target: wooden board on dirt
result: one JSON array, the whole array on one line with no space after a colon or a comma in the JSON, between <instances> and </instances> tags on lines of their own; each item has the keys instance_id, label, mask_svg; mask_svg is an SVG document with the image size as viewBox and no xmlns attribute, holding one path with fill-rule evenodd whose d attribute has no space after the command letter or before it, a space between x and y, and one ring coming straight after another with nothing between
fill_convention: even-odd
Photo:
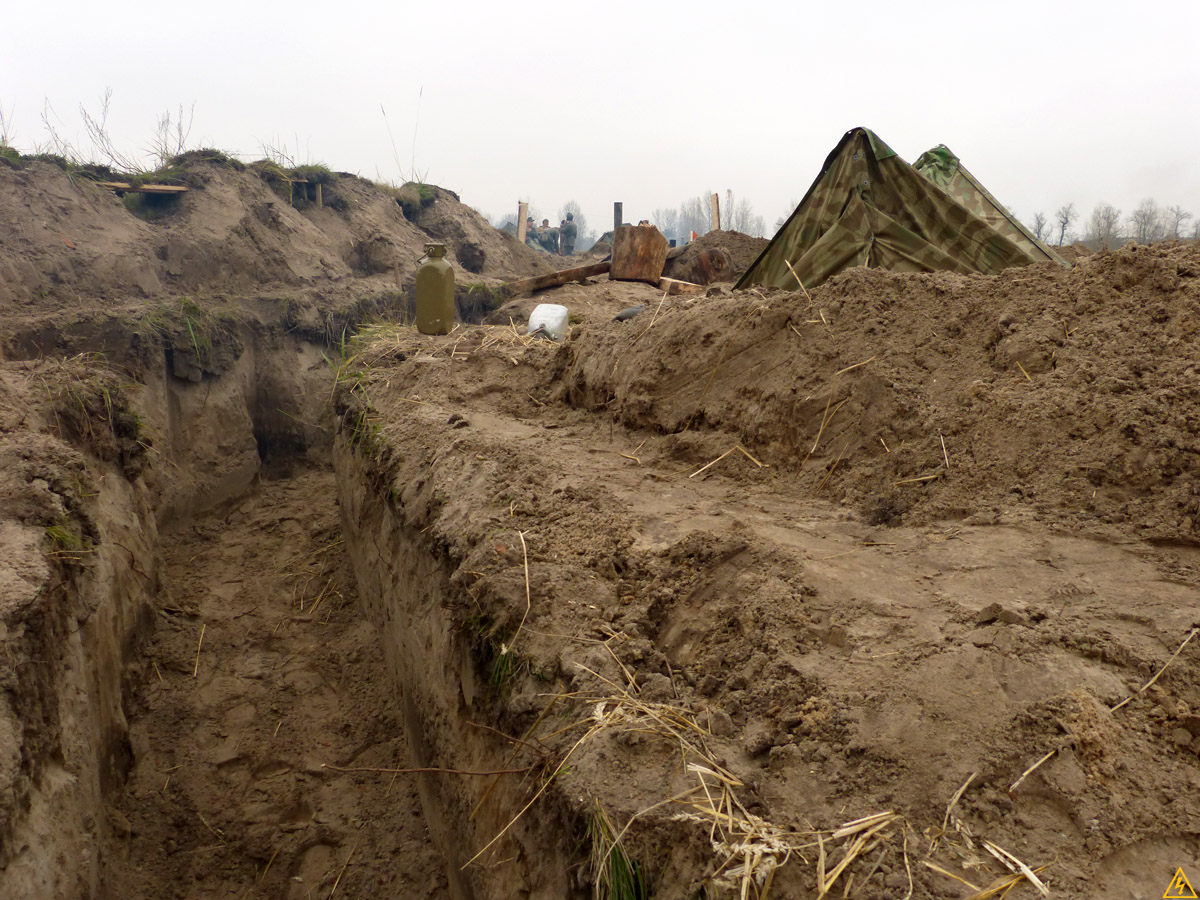
<instances>
[{"instance_id":1,"label":"wooden board on dirt","mask_svg":"<svg viewBox=\"0 0 1200 900\"><path fill-rule=\"evenodd\" d=\"M656 285L661 277L670 248L668 240L653 226L622 226L614 231L610 277L614 280L640 281Z\"/></svg>"},{"instance_id":2,"label":"wooden board on dirt","mask_svg":"<svg viewBox=\"0 0 1200 900\"><path fill-rule=\"evenodd\" d=\"M706 290L704 285L683 281L676 279L664 277L659 280L658 284L658 288L671 296L683 294L697 293Z\"/></svg>"},{"instance_id":3,"label":"wooden board on dirt","mask_svg":"<svg viewBox=\"0 0 1200 900\"><path fill-rule=\"evenodd\" d=\"M188 186L157 184L146 184L136 185L120 182L98 182L99 186L122 192L168 194L177 194L189 191Z\"/></svg>"},{"instance_id":4,"label":"wooden board on dirt","mask_svg":"<svg viewBox=\"0 0 1200 900\"><path fill-rule=\"evenodd\" d=\"M536 291L559 286L575 281L583 281L589 277L604 274L610 271L611 262L605 261L584 266L576 267L508 283L502 287L503 292L509 296Z\"/></svg>"}]
</instances>

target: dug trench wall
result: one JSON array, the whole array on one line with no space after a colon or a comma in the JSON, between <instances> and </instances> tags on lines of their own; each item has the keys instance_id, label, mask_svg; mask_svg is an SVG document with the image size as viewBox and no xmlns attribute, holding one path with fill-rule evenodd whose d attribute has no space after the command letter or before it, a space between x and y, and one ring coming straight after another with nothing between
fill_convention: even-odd
<instances>
[{"instance_id":1,"label":"dug trench wall","mask_svg":"<svg viewBox=\"0 0 1200 900\"><path fill-rule=\"evenodd\" d=\"M146 674L138 649L171 602L164 593L160 526L177 526L242 494L265 466L329 457L330 431L322 425L333 377L321 346L279 329L241 325L216 335L203 359L170 344L152 353L127 345L119 374L100 357L84 355L65 360L10 360L1 364L0 488L6 500L0 522L4 545L12 550L0 561L0 642L5 659L0 716L0 896L32 898L104 897L104 847L129 827L107 809L134 763L123 701L129 684Z\"/></svg>"},{"instance_id":2,"label":"dug trench wall","mask_svg":"<svg viewBox=\"0 0 1200 900\"><path fill-rule=\"evenodd\" d=\"M473 647L463 628L463 610L470 602L462 575L454 576L462 561L450 546L422 531L421 518L427 511L434 485L419 482L399 491L385 485L343 434L336 442L334 455L345 538L365 612L379 629L389 675L397 690L406 735L414 754L413 767L453 768L466 773L517 770L515 774L497 775L433 772L418 774L418 788L430 837L445 859L450 894L458 900L522 896L561 897L570 895L570 861L579 842L571 820L556 820L555 803L508 828L506 850L509 866L468 866L474 854L509 824L506 816L525 805L534 790L518 772L530 764L513 762L515 744L504 740L491 726L497 706L479 666L478 647Z\"/></svg>"},{"instance_id":3,"label":"dug trench wall","mask_svg":"<svg viewBox=\"0 0 1200 900\"><path fill-rule=\"evenodd\" d=\"M127 668L135 659L137 646L152 625L159 574L158 545L149 493L142 484L132 484L111 469L85 482L93 488L86 523L96 540L90 547L57 546L45 556L46 529L63 526L34 524L44 514L59 520L58 506L75 490L63 462L83 468L82 459L63 444L23 459L26 492L12 499L46 505L24 521L6 516L0 525L5 545L13 549L0 563L0 640L5 658L0 716L0 896L32 898L95 897L101 875L100 847L113 832L104 804L120 787L132 761L122 700Z\"/></svg>"},{"instance_id":4,"label":"dug trench wall","mask_svg":"<svg viewBox=\"0 0 1200 900\"><path fill-rule=\"evenodd\" d=\"M296 460L328 463L332 433L326 422L334 372L347 335L373 316L393 309L428 239L443 241L467 281L486 284L549 269L550 261L497 231L450 192L434 188L410 205L391 191L350 176L328 176L322 209L296 201L276 183L216 152L182 156L169 176L190 189L147 219L108 189L41 160L0 159L0 186L11 201L0 207L0 542L0 886L0 897L105 897L106 847L129 837L130 824L111 803L130 770L129 687L156 677L140 654L153 627L180 613L164 582L162 541L203 513L237 501L266 469L285 473Z\"/></svg>"}]
</instances>

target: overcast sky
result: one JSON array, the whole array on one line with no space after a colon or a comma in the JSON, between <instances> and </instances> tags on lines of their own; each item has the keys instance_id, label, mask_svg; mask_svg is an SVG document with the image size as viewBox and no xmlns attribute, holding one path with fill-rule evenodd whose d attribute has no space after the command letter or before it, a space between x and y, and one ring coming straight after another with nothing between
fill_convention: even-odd
<instances>
[{"instance_id":1,"label":"overcast sky","mask_svg":"<svg viewBox=\"0 0 1200 900\"><path fill-rule=\"evenodd\" d=\"M195 106L190 146L213 146L257 159L269 144L296 159L383 180L404 180L413 172L459 193L465 202L495 217L524 199L553 220L564 201L575 199L598 231L607 228L617 199L632 222L702 193L731 190L750 201L770 227L802 197L843 132L859 124L871 128L910 163L924 150L945 142L995 195L1026 221L1070 201L1084 214L1102 200L1128 213L1144 196L1200 213L1200 2L895 3L633 2L511 2L270 3L212 0L187 7L137 0L113 7L64 0L7 6L0 63L0 101L17 147L27 151L49 140L40 116L48 100L59 135L89 153L78 107L98 110L105 88L112 88L111 136L129 155L143 153L163 112Z\"/></svg>"}]
</instances>

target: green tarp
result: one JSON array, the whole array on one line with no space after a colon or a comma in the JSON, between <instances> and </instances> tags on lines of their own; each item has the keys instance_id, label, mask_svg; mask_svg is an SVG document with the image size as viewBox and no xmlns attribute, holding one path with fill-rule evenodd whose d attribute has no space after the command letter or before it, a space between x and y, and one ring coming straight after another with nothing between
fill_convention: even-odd
<instances>
[{"instance_id":1,"label":"green tarp","mask_svg":"<svg viewBox=\"0 0 1200 900\"><path fill-rule=\"evenodd\" d=\"M795 289L798 279L807 287L814 287L848 266L871 266L911 272L950 271L991 275L1007 267L1060 258L1025 229L978 182L943 145L923 155L915 168L909 165L871 131L859 127L847 133L826 160L821 172L796 210L738 282L739 289L757 284Z\"/></svg>"},{"instance_id":2,"label":"green tarp","mask_svg":"<svg viewBox=\"0 0 1200 900\"><path fill-rule=\"evenodd\" d=\"M1051 260L1065 265L1064 260L1007 211L943 143L922 154L913 165L916 170L940 188L951 198L987 222L997 231L1012 241L1036 261Z\"/></svg>"}]
</instances>

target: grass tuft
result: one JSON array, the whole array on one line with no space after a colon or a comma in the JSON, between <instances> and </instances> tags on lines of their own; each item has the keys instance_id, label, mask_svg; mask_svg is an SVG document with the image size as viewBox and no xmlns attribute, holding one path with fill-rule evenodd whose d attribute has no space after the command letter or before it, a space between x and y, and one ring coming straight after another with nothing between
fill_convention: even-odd
<instances>
[{"instance_id":1,"label":"grass tuft","mask_svg":"<svg viewBox=\"0 0 1200 900\"><path fill-rule=\"evenodd\" d=\"M77 551L83 548L83 542L80 537L64 525L51 525L44 530L48 539L60 549L68 551Z\"/></svg>"},{"instance_id":2,"label":"grass tuft","mask_svg":"<svg viewBox=\"0 0 1200 900\"><path fill-rule=\"evenodd\" d=\"M611 820L597 798L587 829L590 846L590 862L593 881L593 900L648 900L650 893L640 864L631 859L615 830Z\"/></svg>"}]
</instances>

